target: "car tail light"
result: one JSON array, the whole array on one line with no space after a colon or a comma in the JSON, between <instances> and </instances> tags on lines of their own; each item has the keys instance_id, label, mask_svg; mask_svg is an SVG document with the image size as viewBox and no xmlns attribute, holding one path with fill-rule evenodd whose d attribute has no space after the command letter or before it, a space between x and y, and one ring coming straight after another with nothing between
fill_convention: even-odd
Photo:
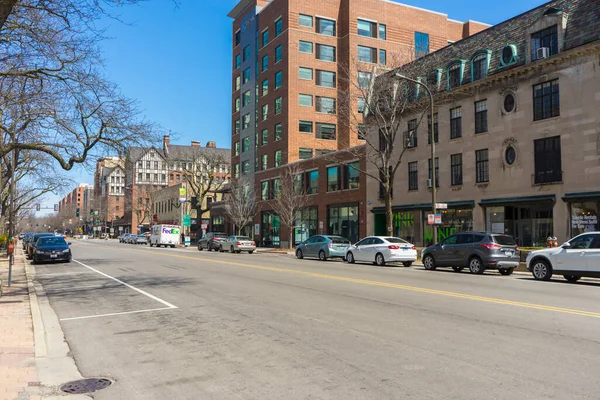
<instances>
[{"instance_id":1,"label":"car tail light","mask_svg":"<svg viewBox=\"0 0 600 400\"><path fill-rule=\"evenodd\" d=\"M412 250L416 250L416 246L414 244L411 248Z\"/></svg>"},{"instance_id":2,"label":"car tail light","mask_svg":"<svg viewBox=\"0 0 600 400\"><path fill-rule=\"evenodd\" d=\"M485 247L490 250L500 250L501 248L501 246L497 244L493 243L483 243L482 246Z\"/></svg>"},{"instance_id":3,"label":"car tail light","mask_svg":"<svg viewBox=\"0 0 600 400\"><path fill-rule=\"evenodd\" d=\"M236 244L237 246L241 246L243 244L241 242L237 242Z\"/></svg>"},{"instance_id":4,"label":"car tail light","mask_svg":"<svg viewBox=\"0 0 600 400\"><path fill-rule=\"evenodd\" d=\"M219 239L216 238L212 238L212 241L216 241Z\"/></svg>"},{"instance_id":5,"label":"car tail light","mask_svg":"<svg viewBox=\"0 0 600 400\"><path fill-rule=\"evenodd\" d=\"M333 242L329 242L328 246L331 250L333 247Z\"/></svg>"},{"instance_id":6,"label":"car tail light","mask_svg":"<svg viewBox=\"0 0 600 400\"><path fill-rule=\"evenodd\" d=\"M519 247L518 245L515 247L515 251L519 251Z\"/></svg>"},{"instance_id":7,"label":"car tail light","mask_svg":"<svg viewBox=\"0 0 600 400\"><path fill-rule=\"evenodd\" d=\"M391 245L387 247L391 250L396 250L400 249L400 247L396 245Z\"/></svg>"}]
</instances>

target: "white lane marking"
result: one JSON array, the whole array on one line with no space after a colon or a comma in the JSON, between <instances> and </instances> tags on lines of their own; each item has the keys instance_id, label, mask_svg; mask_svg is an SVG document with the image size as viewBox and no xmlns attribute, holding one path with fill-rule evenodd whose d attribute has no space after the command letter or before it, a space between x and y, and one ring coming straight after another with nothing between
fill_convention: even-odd
<instances>
[{"instance_id":1,"label":"white lane marking","mask_svg":"<svg viewBox=\"0 0 600 400\"><path fill-rule=\"evenodd\" d=\"M96 315L92 315L76 317L64 318L60 319L60 321L65 321L78 320L96 318L114 316L141 313L157 311L166 310L171 310L178 307L167 307L163 308L149 309L132 311L113 313L102 314Z\"/></svg>"},{"instance_id":2,"label":"white lane marking","mask_svg":"<svg viewBox=\"0 0 600 400\"><path fill-rule=\"evenodd\" d=\"M163 304L169 308L174 309L178 308L178 307L149 293L137 288L118 279L89 266L78 261L73 259L73 261L99 274L107 278L114 280L114 281L124 285L129 288L138 292L150 298Z\"/></svg>"}]
</instances>

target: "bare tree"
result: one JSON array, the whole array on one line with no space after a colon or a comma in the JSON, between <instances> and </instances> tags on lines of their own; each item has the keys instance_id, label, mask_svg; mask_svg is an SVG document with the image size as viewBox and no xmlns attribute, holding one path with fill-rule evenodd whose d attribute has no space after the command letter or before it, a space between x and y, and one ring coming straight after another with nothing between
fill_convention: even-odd
<instances>
[{"instance_id":1,"label":"bare tree","mask_svg":"<svg viewBox=\"0 0 600 400\"><path fill-rule=\"evenodd\" d=\"M256 195L254 189L254 182L248 178L242 177L231 184L229 192L225 201L225 212L227 216L234 224L239 235L245 227L252 223L257 212Z\"/></svg>"},{"instance_id":2,"label":"bare tree","mask_svg":"<svg viewBox=\"0 0 600 400\"><path fill-rule=\"evenodd\" d=\"M292 164L288 164L282 168L279 178L274 180L274 192L273 194L274 200L271 201L271 206L278 215L280 219L281 225L288 229L289 237L289 249L293 248L294 227L300 211L307 207L309 201L305 191L304 178L304 174L297 162Z\"/></svg>"},{"instance_id":3,"label":"bare tree","mask_svg":"<svg viewBox=\"0 0 600 400\"><path fill-rule=\"evenodd\" d=\"M162 187L149 185L132 185L131 189L131 193L125 196L125 210L131 210L132 214L136 215L138 223L139 224L151 223L154 209L153 193L163 189Z\"/></svg>"}]
</instances>

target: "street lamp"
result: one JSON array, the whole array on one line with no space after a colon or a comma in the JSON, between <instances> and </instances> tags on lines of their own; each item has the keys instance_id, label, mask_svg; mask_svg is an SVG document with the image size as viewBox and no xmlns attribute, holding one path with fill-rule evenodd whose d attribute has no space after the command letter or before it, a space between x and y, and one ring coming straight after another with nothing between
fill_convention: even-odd
<instances>
[{"instance_id":1,"label":"street lamp","mask_svg":"<svg viewBox=\"0 0 600 400\"><path fill-rule=\"evenodd\" d=\"M437 212L436 205L436 190L437 178L435 172L435 143L434 120L434 103L433 96L430 90L427 85L422 82L418 80L412 79L398 73L394 74L397 79L406 80L421 86L425 89L429 97L430 101L430 109L431 131L431 159L432 181L432 211L434 216ZM437 230L434 224L433 229L433 244L437 243Z\"/></svg>"}]
</instances>

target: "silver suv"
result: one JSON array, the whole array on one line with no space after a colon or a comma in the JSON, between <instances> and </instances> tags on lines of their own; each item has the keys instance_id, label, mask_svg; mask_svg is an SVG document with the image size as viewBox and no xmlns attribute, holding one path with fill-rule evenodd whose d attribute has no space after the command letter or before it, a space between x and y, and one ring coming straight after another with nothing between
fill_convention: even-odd
<instances>
[{"instance_id":1,"label":"silver suv","mask_svg":"<svg viewBox=\"0 0 600 400\"><path fill-rule=\"evenodd\" d=\"M468 267L472 274L483 274L486 269L496 269L503 275L511 275L519 265L520 257L519 249L512 237L508 235L477 232L465 232L452 235L434 245L423 250L422 257L424 267L428 270L434 270L439 267L452 267L457 273Z\"/></svg>"}]
</instances>

